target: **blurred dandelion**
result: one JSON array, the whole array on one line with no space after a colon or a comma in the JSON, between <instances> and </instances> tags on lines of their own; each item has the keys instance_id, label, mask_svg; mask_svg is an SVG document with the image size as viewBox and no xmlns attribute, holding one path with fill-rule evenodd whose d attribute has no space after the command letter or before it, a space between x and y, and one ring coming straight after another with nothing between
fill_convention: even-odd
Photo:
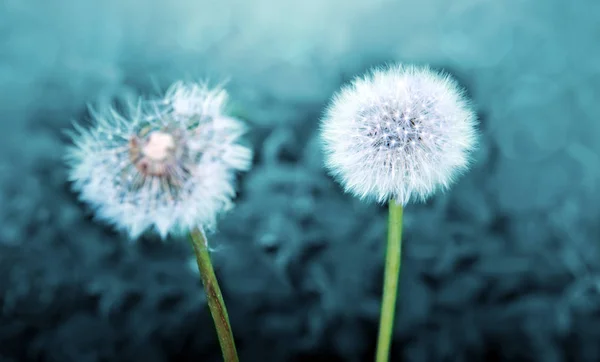
<instances>
[{"instance_id":1,"label":"blurred dandelion","mask_svg":"<svg viewBox=\"0 0 600 362\"><path fill-rule=\"evenodd\" d=\"M403 208L411 200L425 200L438 190L446 190L462 171L468 169L471 153L476 145L476 116L460 87L449 75L437 73L426 67L396 65L374 70L364 77L358 77L334 96L321 122L321 133L327 168L346 190L362 199L368 199L389 203L388 245L384 281L384 289L377 354L377 361L387 361L390 347L401 257L401 243Z\"/></svg>"},{"instance_id":2,"label":"blurred dandelion","mask_svg":"<svg viewBox=\"0 0 600 362\"><path fill-rule=\"evenodd\" d=\"M135 239L148 230L156 231L164 240L169 234L177 235L189 233L225 358L228 362L238 360L226 310L208 253L205 231L214 228L218 216L233 206L232 199L235 195L234 180L236 172L249 170L253 152L239 141L247 130L241 121L224 113L228 93L222 89L210 89L204 85L178 82L169 88L164 97L157 99L141 99L135 104L128 104L127 115L122 115L111 109L102 113L92 112L95 124L89 131L75 124L75 132L71 133L73 144L67 151L66 160L70 168L69 178L81 199L94 209L97 217L127 232L130 238Z\"/></svg>"},{"instance_id":3,"label":"blurred dandelion","mask_svg":"<svg viewBox=\"0 0 600 362\"><path fill-rule=\"evenodd\" d=\"M81 199L95 209L97 217L125 230L133 240L148 229L154 229L164 239L169 233L178 234L185 233L195 227L210 229L214 227L218 215L231 207L235 191L233 184L236 171L248 170L251 164L252 151L238 142L247 129L242 122L223 113L228 94L222 89L212 90L196 84L186 85L179 82L169 89L165 98L158 100L141 100L136 104L128 104L128 116L123 116L112 110L102 113L93 113L95 124L91 130L85 130L78 126L72 136L74 144L67 152L67 161L70 167L70 178Z\"/></svg>"}]
</instances>

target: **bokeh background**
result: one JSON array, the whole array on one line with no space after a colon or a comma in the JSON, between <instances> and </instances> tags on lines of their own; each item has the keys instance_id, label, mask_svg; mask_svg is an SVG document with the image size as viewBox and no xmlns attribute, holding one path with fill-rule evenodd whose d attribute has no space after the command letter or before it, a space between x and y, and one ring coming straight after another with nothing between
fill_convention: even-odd
<instances>
[{"instance_id":1,"label":"bokeh background","mask_svg":"<svg viewBox=\"0 0 600 362\"><path fill-rule=\"evenodd\" d=\"M370 67L391 62L426 63L454 74L473 97L481 121L482 141L474 167L447 193L406 209L403 266L393 353L393 361L600 361L600 198L600 2L596 0L350 0L344 1L212 0L0 0L0 361L98 362L103 361L218 361L221 355L188 243L174 240L164 243L150 236L134 243L95 220L70 190L62 157L72 120L89 121L88 103L101 108L127 98L159 92L180 79L207 79L215 84L226 80L231 97L252 129L248 137L256 151L254 169L239 179L238 207L221 219L217 233L211 236L213 255L243 361L372 361L377 328L386 226L386 208L360 202L343 193L324 171L316 130L321 113L331 94L345 82Z\"/></svg>"}]
</instances>

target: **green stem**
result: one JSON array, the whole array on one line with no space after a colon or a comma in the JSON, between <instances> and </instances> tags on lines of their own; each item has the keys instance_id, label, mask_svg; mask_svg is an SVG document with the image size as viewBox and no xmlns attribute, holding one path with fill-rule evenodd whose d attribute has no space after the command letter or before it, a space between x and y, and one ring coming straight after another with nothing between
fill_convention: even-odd
<instances>
[{"instance_id":1,"label":"green stem","mask_svg":"<svg viewBox=\"0 0 600 362\"><path fill-rule=\"evenodd\" d=\"M389 205L388 235L386 257L386 261L384 275L384 285L380 320L378 342L377 347L376 362L387 362L389 359L389 353L392 339L399 277L400 272L401 256L402 223L403 215L403 207L394 200L390 200Z\"/></svg>"},{"instance_id":2,"label":"green stem","mask_svg":"<svg viewBox=\"0 0 600 362\"><path fill-rule=\"evenodd\" d=\"M190 236L205 292L207 297L207 301L216 329L223 356L225 362L237 362L238 358L236 350L235 343L226 308L210 258L206 239L202 230L195 228L190 232Z\"/></svg>"}]
</instances>

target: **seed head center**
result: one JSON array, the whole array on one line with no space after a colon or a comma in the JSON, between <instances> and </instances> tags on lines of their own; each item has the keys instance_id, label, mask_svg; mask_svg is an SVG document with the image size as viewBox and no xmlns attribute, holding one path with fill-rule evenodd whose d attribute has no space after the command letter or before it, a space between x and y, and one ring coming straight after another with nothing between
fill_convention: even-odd
<instances>
[{"instance_id":1,"label":"seed head center","mask_svg":"<svg viewBox=\"0 0 600 362\"><path fill-rule=\"evenodd\" d=\"M129 152L131 161L142 175L147 176L168 177L173 168L177 163L176 156L177 146L177 139L170 133L163 131L152 131L144 137L133 137L130 142Z\"/></svg>"},{"instance_id":2,"label":"seed head center","mask_svg":"<svg viewBox=\"0 0 600 362\"><path fill-rule=\"evenodd\" d=\"M421 142L423 134L421 129L422 125L421 119L410 112L410 109L397 109L389 107L371 109L361 113L364 123L363 134L369 139L373 146L380 150L395 150L400 149L408 153L416 144Z\"/></svg>"},{"instance_id":3,"label":"seed head center","mask_svg":"<svg viewBox=\"0 0 600 362\"><path fill-rule=\"evenodd\" d=\"M175 141L173 136L165 132L155 131L150 134L146 143L141 150L143 155L149 159L153 161L163 161L167 159L172 153L175 148Z\"/></svg>"}]
</instances>

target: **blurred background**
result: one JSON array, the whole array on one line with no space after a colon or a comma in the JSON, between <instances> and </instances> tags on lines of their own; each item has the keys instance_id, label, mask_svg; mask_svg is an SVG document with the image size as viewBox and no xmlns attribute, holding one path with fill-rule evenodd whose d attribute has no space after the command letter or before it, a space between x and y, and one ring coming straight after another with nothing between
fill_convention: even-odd
<instances>
[{"instance_id":1,"label":"blurred background","mask_svg":"<svg viewBox=\"0 0 600 362\"><path fill-rule=\"evenodd\" d=\"M482 141L474 167L448 193L406 208L403 264L392 360L397 361L600 361L600 166L600 3L596 0L419 0L278 1L274 0L103 0L0 0L0 361L98 362L103 361L217 361L222 358L188 243L174 240L164 243L150 236L135 243L94 220L90 211L70 190L62 157L72 120L88 122L87 103L102 108L126 98L158 93L177 80L206 79L215 84L226 80L232 100L252 129L248 137L256 151L254 169L240 178L238 206L221 220L217 233L211 236L214 260L243 361L372 361L377 330L386 228L386 208L360 202L345 193L326 175L316 133L319 118L332 93L348 80L373 66L394 62L425 63L452 73L469 90L481 121Z\"/></svg>"}]
</instances>

